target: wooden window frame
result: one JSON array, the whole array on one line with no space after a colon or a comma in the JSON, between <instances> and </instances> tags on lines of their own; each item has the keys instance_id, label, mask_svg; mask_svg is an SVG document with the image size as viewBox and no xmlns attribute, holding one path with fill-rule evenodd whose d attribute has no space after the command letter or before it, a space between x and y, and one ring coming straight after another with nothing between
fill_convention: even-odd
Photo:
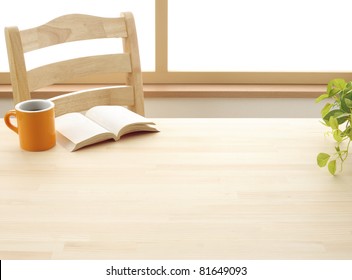
<instances>
[{"instance_id":1,"label":"wooden window frame","mask_svg":"<svg viewBox=\"0 0 352 280\"><path fill-rule=\"evenodd\" d=\"M327 84L329 80L336 78L342 78L348 80L352 80L352 72L253 72L173 72L168 70L168 0L155 0L155 41L156 39L155 50L156 54L155 59L155 72L143 72L143 80L145 85L241 85L243 86L248 85L248 90L243 91L243 87L240 89L241 95L236 94L236 87L230 87L231 96L244 96L243 92L250 94L252 85L261 85L268 86L275 85L282 86L282 90L283 94L279 94L280 97L311 97L321 92L322 86ZM93 76L72 81L72 85L83 84L105 84L118 83L116 76L110 75L102 77ZM9 73L0 73L0 84L6 85L10 84ZM190 87L185 87L184 91L179 87L177 92L190 92ZM266 97L264 88L260 96ZM302 91L301 87L307 85L306 89ZM298 85L300 90L295 91ZM168 90L164 86L163 91ZM198 92L202 92L205 88L204 88ZM258 91L254 90L257 94L258 96Z\"/></svg>"}]
</instances>

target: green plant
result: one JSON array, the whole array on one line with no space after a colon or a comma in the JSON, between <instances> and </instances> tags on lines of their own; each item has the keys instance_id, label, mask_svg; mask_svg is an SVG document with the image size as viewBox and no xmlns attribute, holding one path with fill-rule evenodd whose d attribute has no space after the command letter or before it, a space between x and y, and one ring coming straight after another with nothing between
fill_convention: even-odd
<instances>
[{"instance_id":1,"label":"green plant","mask_svg":"<svg viewBox=\"0 0 352 280\"><path fill-rule=\"evenodd\" d=\"M332 99L334 103L326 103L326 104L321 111L322 120L324 125L331 128L331 132L327 134L331 134L336 142L335 150L335 154L319 153L317 157L317 163L321 168L327 165L329 172L334 176L336 172L336 166L340 161L341 172L342 170L344 161L348 158L349 148L352 138L352 130L351 126L352 116L352 81L348 82L342 79L335 79L328 82L327 91L316 99L316 103L326 99Z\"/></svg>"}]
</instances>

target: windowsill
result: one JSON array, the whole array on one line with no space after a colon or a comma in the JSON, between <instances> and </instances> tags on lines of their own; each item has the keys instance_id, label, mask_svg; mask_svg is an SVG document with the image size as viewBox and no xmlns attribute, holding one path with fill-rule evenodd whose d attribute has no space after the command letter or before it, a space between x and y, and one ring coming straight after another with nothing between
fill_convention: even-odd
<instances>
[{"instance_id":1,"label":"windowsill","mask_svg":"<svg viewBox=\"0 0 352 280\"><path fill-rule=\"evenodd\" d=\"M326 85L226 85L224 84L220 85L182 84L145 84L144 89L145 97L148 98L315 98L326 91ZM55 85L38 90L32 94L32 98L49 98L58 95L75 91L87 89L105 85L82 84L78 85L71 84L69 85ZM0 98L12 98L12 90L10 85L0 85Z\"/></svg>"}]
</instances>

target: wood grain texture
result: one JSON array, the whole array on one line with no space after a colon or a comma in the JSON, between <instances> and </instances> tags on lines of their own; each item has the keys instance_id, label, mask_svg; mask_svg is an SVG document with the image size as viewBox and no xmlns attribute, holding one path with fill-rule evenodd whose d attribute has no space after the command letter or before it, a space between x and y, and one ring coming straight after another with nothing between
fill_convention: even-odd
<instances>
[{"instance_id":1,"label":"wood grain texture","mask_svg":"<svg viewBox=\"0 0 352 280\"><path fill-rule=\"evenodd\" d=\"M29 29L23 30L20 32L22 40L23 50L27 52L59 44L89 39L112 38L122 38L127 36L126 27L125 22L123 18L105 18L80 14L73 14L69 15L65 15L57 18L43 25Z\"/></svg>"},{"instance_id":2,"label":"wood grain texture","mask_svg":"<svg viewBox=\"0 0 352 280\"><path fill-rule=\"evenodd\" d=\"M11 73L10 78L13 91L13 98L15 104L23 100L27 100L31 98L28 82L27 71L26 67L25 62L24 54L19 31L17 27L9 27L5 29L5 34L6 42L8 57L9 68Z\"/></svg>"},{"instance_id":3,"label":"wood grain texture","mask_svg":"<svg viewBox=\"0 0 352 280\"><path fill-rule=\"evenodd\" d=\"M127 12L120 15L125 18L126 22L126 27L128 36L123 39L123 44L124 52L131 54L131 63L132 71L129 73L127 73L126 80L127 85L133 86L135 94L135 104L128 108L133 111L138 112L142 115L145 115L144 108L144 95L138 93L143 92L143 82L140 62L138 41L137 36L135 22L132 13Z\"/></svg>"},{"instance_id":4,"label":"wood grain texture","mask_svg":"<svg viewBox=\"0 0 352 280\"><path fill-rule=\"evenodd\" d=\"M156 134L141 134L124 137L118 142L108 141L71 154L58 145L50 151L36 153L24 152L19 149L17 135L0 123L0 259L262 259L352 259L352 160L346 161L343 174L333 177L316 165L316 154L322 151L332 152L335 144L322 134L327 130L317 119L154 119L161 132Z\"/></svg>"},{"instance_id":5,"label":"wood grain texture","mask_svg":"<svg viewBox=\"0 0 352 280\"><path fill-rule=\"evenodd\" d=\"M124 73L131 72L131 66L130 55L126 53L121 54L110 54L78 58L70 60L55 63L36 68L32 70L28 71L29 88L31 92L38 89L51 85L70 80L72 77L76 77L88 75L96 73Z\"/></svg>"},{"instance_id":6,"label":"wood grain texture","mask_svg":"<svg viewBox=\"0 0 352 280\"><path fill-rule=\"evenodd\" d=\"M118 104L126 106L130 106L134 104L134 96L133 89L128 86L109 86L111 87L106 87L90 89L75 92L51 98L49 99L54 102L55 106L55 115L60 116L67 113L76 112L86 111L94 106L105 105Z\"/></svg>"},{"instance_id":7,"label":"wood grain texture","mask_svg":"<svg viewBox=\"0 0 352 280\"><path fill-rule=\"evenodd\" d=\"M148 98L316 98L326 91L326 85L289 85L285 86L279 85L190 85L184 84L180 85L168 84L148 84L144 83L143 88L145 97ZM94 87L95 86L103 86L104 84L67 84L63 85L56 85L44 88L37 91L33 94L44 97L47 96L52 97L56 95L71 92L74 90L81 90ZM12 94L10 85L0 85L0 98L9 98Z\"/></svg>"}]
</instances>

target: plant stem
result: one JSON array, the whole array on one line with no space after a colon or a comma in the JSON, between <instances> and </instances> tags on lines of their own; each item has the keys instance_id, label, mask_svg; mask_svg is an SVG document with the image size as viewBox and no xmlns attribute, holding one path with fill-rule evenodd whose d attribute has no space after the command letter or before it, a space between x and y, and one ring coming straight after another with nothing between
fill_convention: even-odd
<instances>
[{"instance_id":1,"label":"plant stem","mask_svg":"<svg viewBox=\"0 0 352 280\"><path fill-rule=\"evenodd\" d=\"M343 161L347 159L348 155L349 148L351 141L352 140L349 140L347 146L346 150L346 154Z\"/></svg>"}]
</instances>

